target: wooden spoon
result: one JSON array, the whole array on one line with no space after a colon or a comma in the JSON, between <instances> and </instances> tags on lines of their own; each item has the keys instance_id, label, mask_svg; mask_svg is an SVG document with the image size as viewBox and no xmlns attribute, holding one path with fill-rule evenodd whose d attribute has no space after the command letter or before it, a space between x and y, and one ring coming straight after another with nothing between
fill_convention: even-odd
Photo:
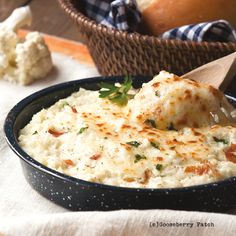
<instances>
[{"instance_id":1,"label":"wooden spoon","mask_svg":"<svg viewBox=\"0 0 236 236\"><path fill-rule=\"evenodd\" d=\"M234 53L211 62L195 69L187 73L182 76L183 78L187 78L193 80L204 83L209 84L216 88L222 90L220 91L224 91L230 83L236 74L236 52L234 52Z\"/></svg>"}]
</instances>

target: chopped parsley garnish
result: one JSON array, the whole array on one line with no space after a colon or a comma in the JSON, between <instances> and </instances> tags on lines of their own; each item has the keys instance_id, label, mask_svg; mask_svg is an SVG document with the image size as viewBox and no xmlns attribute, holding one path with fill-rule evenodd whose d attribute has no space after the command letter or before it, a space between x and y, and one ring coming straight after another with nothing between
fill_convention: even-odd
<instances>
[{"instance_id":1,"label":"chopped parsley garnish","mask_svg":"<svg viewBox=\"0 0 236 236\"><path fill-rule=\"evenodd\" d=\"M145 155L136 154L135 157L134 163L136 163L142 159L147 159Z\"/></svg>"},{"instance_id":2,"label":"chopped parsley garnish","mask_svg":"<svg viewBox=\"0 0 236 236\"><path fill-rule=\"evenodd\" d=\"M155 96L160 97L159 91L157 91L159 90L155 91Z\"/></svg>"},{"instance_id":3,"label":"chopped parsley garnish","mask_svg":"<svg viewBox=\"0 0 236 236\"><path fill-rule=\"evenodd\" d=\"M229 142L228 141L224 139L220 139L216 137L213 137L214 141L216 142L220 142L224 144L228 144Z\"/></svg>"},{"instance_id":4,"label":"chopped parsley garnish","mask_svg":"<svg viewBox=\"0 0 236 236\"><path fill-rule=\"evenodd\" d=\"M132 79L128 76L126 76L124 82L124 83L119 86L114 85L109 83L103 82L100 83L99 86L101 89L99 91L99 97L101 98L105 98L109 99L112 103L114 103L119 106L125 106L128 102L128 100L133 98L135 96L128 93L132 86Z\"/></svg>"},{"instance_id":5,"label":"chopped parsley garnish","mask_svg":"<svg viewBox=\"0 0 236 236\"><path fill-rule=\"evenodd\" d=\"M151 146L152 146L157 149L159 149L159 145L158 144L154 142L150 142Z\"/></svg>"},{"instance_id":6,"label":"chopped parsley garnish","mask_svg":"<svg viewBox=\"0 0 236 236\"><path fill-rule=\"evenodd\" d=\"M127 144L134 147L137 147L142 144L136 141L131 141L126 143Z\"/></svg>"},{"instance_id":7,"label":"chopped parsley garnish","mask_svg":"<svg viewBox=\"0 0 236 236\"><path fill-rule=\"evenodd\" d=\"M157 164L156 167L156 168L159 172L163 167L163 165L161 164Z\"/></svg>"},{"instance_id":8,"label":"chopped parsley garnish","mask_svg":"<svg viewBox=\"0 0 236 236\"><path fill-rule=\"evenodd\" d=\"M79 134L83 133L84 131L88 129L88 127L84 127L80 128L80 129L78 133Z\"/></svg>"},{"instance_id":9,"label":"chopped parsley garnish","mask_svg":"<svg viewBox=\"0 0 236 236\"><path fill-rule=\"evenodd\" d=\"M64 108L65 106L69 106L69 103L65 101L64 101L60 104L61 108Z\"/></svg>"},{"instance_id":10,"label":"chopped parsley garnish","mask_svg":"<svg viewBox=\"0 0 236 236\"><path fill-rule=\"evenodd\" d=\"M150 119L146 119L148 120L145 120L144 124L145 122L145 124L150 126L154 128L157 128L155 120Z\"/></svg>"},{"instance_id":11,"label":"chopped parsley garnish","mask_svg":"<svg viewBox=\"0 0 236 236\"><path fill-rule=\"evenodd\" d=\"M38 131L36 131L31 135L35 135L38 134Z\"/></svg>"},{"instance_id":12,"label":"chopped parsley garnish","mask_svg":"<svg viewBox=\"0 0 236 236\"><path fill-rule=\"evenodd\" d=\"M108 137L104 137L104 139L108 139Z\"/></svg>"},{"instance_id":13,"label":"chopped parsley garnish","mask_svg":"<svg viewBox=\"0 0 236 236\"><path fill-rule=\"evenodd\" d=\"M171 122L167 128L168 130L172 130L177 131L177 129L175 129L174 124Z\"/></svg>"}]
</instances>

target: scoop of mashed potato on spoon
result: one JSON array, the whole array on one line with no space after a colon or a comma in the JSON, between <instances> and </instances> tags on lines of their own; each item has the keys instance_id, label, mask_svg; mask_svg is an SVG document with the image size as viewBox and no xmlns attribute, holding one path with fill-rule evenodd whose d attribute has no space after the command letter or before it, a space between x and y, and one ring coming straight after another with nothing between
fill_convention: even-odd
<instances>
[{"instance_id":1,"label":"scoop of mashed potato on spoon","mask_svg":"<svg viewBox=\"0 0 236 236\"><path fill-rule=\"evenodd\" d=\"M216 124L221 125L230 125L235 124L235 120L232 114L234 110L233 106L230 105L223 93L209 85L182 78L164 71L162 71L148 83L144 84L143 86L133 99L129 103L129 111L132 119L146 124L159 129L166 130L178 130L185 127L192 127L197 128L211 126Z\"/></svg>"}]
</instances>

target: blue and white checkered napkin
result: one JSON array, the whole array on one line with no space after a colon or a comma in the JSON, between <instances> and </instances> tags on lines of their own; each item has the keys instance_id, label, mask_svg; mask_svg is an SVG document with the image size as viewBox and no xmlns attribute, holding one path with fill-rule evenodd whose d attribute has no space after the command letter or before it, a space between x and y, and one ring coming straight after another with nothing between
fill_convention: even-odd
<instances>
[{"instance_id":1,"label":"blue and white checkered napkin","mask_svg":"<svg viewBox=\"0 0 236 236\"><path fill-rule=\"evenodd\" d=\"M112 28L115 28L121 30L131 31L135 31L139 22L140 22L141 16L140 12L137 9L135 0L113 0L115 1L109 0L84 0L85 4L86 14L91 18L97 22Z\"/></svg>"},{"instance_id":2,"label":"blue and white checkered napkin","mask_svg":"<svg viewBox=\"0 0 236 236\"><path fill-rule=\"evenodd\" d=\"M131 32L136 30L141 19L141 15L137 8L135 0L84 0L85 7L87 15L91 18L97 22L112 28L114 28ZM199 42L206 41L211 42L215 41L222 42L236 42L236 31L230 23L224 20L219 20L217 21L200 23L196 24L187 25L172 29L160 35L160 38L165 39L170 39L189 40Z\"/></svg>"},{"instance_id":3,"label":"blue and white checkered napkin","mask_svg":"<svg viewBox=\"0 0 236 236\"><path fill-rule=\"evenodd\" d=\"M206 41L211 42L217 41L220 42L236 42L236 32L234 28L227 21L223 20L219 20L211 22L207 22L196 24L186 25L181 27L175 28L168 31L161 35L161 38L166 39L175 39L186 40L190 40L198 42Z\"/></svg>"}]
</instances>

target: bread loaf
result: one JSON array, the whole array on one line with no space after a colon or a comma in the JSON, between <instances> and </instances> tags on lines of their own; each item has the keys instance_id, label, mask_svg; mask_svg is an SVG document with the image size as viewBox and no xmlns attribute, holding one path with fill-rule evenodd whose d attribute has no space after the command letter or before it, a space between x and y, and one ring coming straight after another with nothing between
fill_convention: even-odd
<instances>
[{"instance_id":1,"label":"bread loaf","mask_svg":"<svg viewBox=\"0 0 236 236\"><path fill-rule=\"evenodd\" d=\"M171 0L136 0L138 7L142 14L143 18L143 24L147 32L152 35L157 36L166 31L170 29L188 24L197 23L222 19L229 21L236 28L236 0Z\"/></svg>"}]
</instances>

